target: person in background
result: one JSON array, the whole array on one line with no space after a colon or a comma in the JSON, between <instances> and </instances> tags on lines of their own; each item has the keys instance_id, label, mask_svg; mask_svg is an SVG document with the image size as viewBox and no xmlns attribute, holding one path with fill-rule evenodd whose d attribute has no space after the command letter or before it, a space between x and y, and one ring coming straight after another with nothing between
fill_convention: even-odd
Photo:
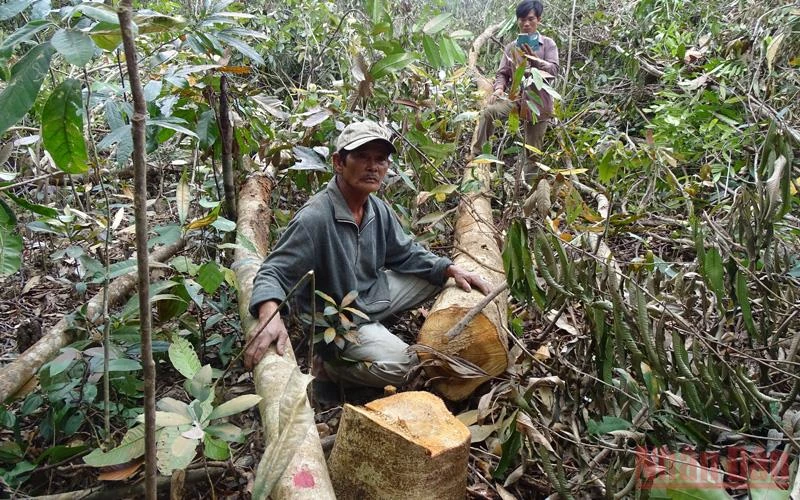
<instances>
[{"instance_id":1,"label":"person in background","mask_svg":"<svg viewBox=\"0 0 800 500\"><path fill-rule=\"evenodd\" d=\"M493 133L495 120L505 120L514 109L518 110L524 130L526 143L540 150L549 118L553 112L553 97L544 90L538 90L532 85L522 85L523 89L515 101L509 100L508 95L515 70L521 65L526 65L524 82L529 76L532 68L538 69L546 79L554 78L559 70L559 61L558 48L552 39L539 33L538 29L542 18L543 4L537 0L524 0L516 6L516 15L519 34L517 39L506 45L493 86L494 92L487 98L487 105L482 112L473 136L471 147L471 159L480 154L484 145ZM530 185L534 172L531 152L526 148L524 167L524 180Z\"/></svg>"},{"instance_id":2,"label":"person in background","mask_svg":"<svg viewBox=\"0 0 800 500\"><path fill-rule=\"evenodd\" d=\"M317 289L333 298L338 305L352 290L359 293L350 306L370 317L366 321L354 313L350 319L358 323L356 338L337 348L334 343L321 345L325 377L342 384L382 388L387 385L401 385L406 374L418 361L416 354L407 352L408 345L389 331L380 321L394 314L414 307L438 292L448 278L453 278L457 286L469 292L474 287L485 294L489 292L489 282L479 275L463 270L449 259L435 255L406 234L389 204L373 195L380 187L391 161L390 156L396 151L385 128L372 121L363 121L349 124L338 137L332 159L335 175L324 190L310 198L292 219L275 247L262 264L255 278L249 310L259 320L254 332L255 338L244 353L245 367L253 368L273 344L280 356L284 353L289 337L280 314L273 314L290 289L310 270L314 270ZM312 304L307 300L298 304L301 313L312 314ZM297 298L310 297L306 287L298 291ZM322 312L326 304L317 298L316 311Z\"/></svg>"}]
</instances>

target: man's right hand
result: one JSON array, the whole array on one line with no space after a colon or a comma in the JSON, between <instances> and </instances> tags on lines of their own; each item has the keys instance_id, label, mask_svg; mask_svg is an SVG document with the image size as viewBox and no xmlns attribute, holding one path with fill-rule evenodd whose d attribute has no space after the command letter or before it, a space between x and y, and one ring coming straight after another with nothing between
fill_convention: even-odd
<instances>
[{"instance_id":1,"label":"man's right hand","mask_svg":"<svg viewBox=\"0 0 800 500\"><path fill-rule=\"evenodd\" d=\"M263 303L259 307L259 320L253 334L252 339L244 354L244 364L246 369L252 369L261 361L271 345L276 342L276 348L277 354L282 356L289 341L288 333L282 320L279 313L274 314L278 307L277 303L273 301L268 301Z\"/></svg>"},{"instance_id":2,"label":"man's right hand","mask_svg":"<svg viewBox=\"0 0 800 500\"><path fill-rule=\"evenodd\" d=\"M494 104L501 95L502 97L503 91L500 89L496 89L487 99L487 104L490 105Z\"/></svg>"}]
</instances>

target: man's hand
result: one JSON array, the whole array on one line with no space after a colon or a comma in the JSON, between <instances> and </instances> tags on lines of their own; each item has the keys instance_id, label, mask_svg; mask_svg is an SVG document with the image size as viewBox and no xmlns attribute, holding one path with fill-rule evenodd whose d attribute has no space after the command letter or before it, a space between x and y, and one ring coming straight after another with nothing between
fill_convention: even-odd
<instances>
[{"instance_id":1,"label":"man's hand","mask_svg":"<svg viewBox=\"0 0 800 500\"><path fill-rule=\"evenodd\" d=\"M503 93L502 89L496 89L487 99L487 104L490 105L494 104L497 100Z\"/></svg>"},{"instance_id":2,"label":"man's hand","mask_svg":"<svg viewBox=\"0 0 800 500\"><path fill-rule=\"evenodd\" d=\"M470 272L463 269L456 265L450 265L446 271L446 275L454 279L456 284L462 289L467 292L471 291L473 286L485 295L489 294L491 291L491 285L488 280L476 273Z\"/></svg>"},{"instance_id":3,"label":"man's hand","mask_svg":"<svg viewBox=\"0 0 800 500\"><path fill-rule=\"evenodd\" d=\"M244 355L244 364L246 369L251 369L257 365L264 356L272 344L276 342L276 350L278 354L282 356L289 341L288 333L282 320L279 314L274 314L278 307L277 303L273 301L268 301L263 303L259 307L259 321L253 333L252 341L247 348ZM273 316L271 321L267 321Z\"/></svg>"}]
</instances>

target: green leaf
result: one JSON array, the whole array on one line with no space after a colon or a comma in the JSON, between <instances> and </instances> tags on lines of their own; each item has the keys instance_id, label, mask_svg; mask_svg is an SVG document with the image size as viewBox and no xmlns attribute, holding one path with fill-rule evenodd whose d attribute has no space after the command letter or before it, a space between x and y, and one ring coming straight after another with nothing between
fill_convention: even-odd
<instances>
[{"instance_id":1,"label":"green leaf","mask_svg":"<svg viewBox=\"0 0 800 500\"><path fill-rule=\"evenodd\" d=\"M437 16L433 18L424 25L423 30L424 34L428 35L432 35L440 32L446 28L450 24L453 19L453 15L450 13L445 13Z\"/></svg>"},{"instance_id":2,"label":"green leaf","mask_svg":"<svg viewBox=\"0 0 800 500\"><path fill-rule=\"evenodd\" d=\"M118 447L104 453L99 448L83 458L84 462L93 467L107 467L127 463L134 459L144 455L145 447L144 436L145 432L144 425L140 425L129 430Z\"/></svg>"},{"instance_id":3,"label":"green leaf","mask_svg":"<svg viewBox=\"0 0 800 500\"><path fill-rule=\"evenodd\" d=\"M193 423L192 417L183 414L166 411L155 411L155 422L157 427L179 426ZM145 415L141 413L136 420L141 423L144 423Z\"/></svg>"},{"instance_id":4,"label":"green leaf","mask_svg":"<svg viewBox=\"0 0 800 500\"><path fill-rule=\"evenodd\" d=\"M207 434L226 441L240 443L244 442L245 434L242 429L230 423L225 422L225 423L210 425L205 428Z\"/></svg>"},{"instance_id":5,"label":"green leaf","mask_svg":"<svg viewBox=\"0 0 800 500\"><path fill-rule=\"evenodd\" d=\"M30 22L7 37L0 44L0 58L6 58L10 57L15 47L20 43L30 39L39 32L48 28L52 24L48 21L44 20L36 20Z\"/></svg>"},{"instance_id":6,"label":"green leaf","mask_svg":"<svg viewBox=\"0 0 800 500\"><path fill-rule=\"evenodd\" d=\"M193 346L189 341L182 337L174 335L168 351L169 358L172 364L179 373L188 379L192 379L201 367L201 363Z\"/></svg>"},{"instance_id":7,"label":"green leaf","mask_svg":"<svg viewBox=\"0 0 800 500\"><path fill-rule=\"evenodd\" d=\"M230 449L228 443L222 440L206 434L204 441L204 453L206 457L212 460L227 460L230 455Z\"/></svg>"},{"instance_id":8,"label":"green leaf","mask_svg":"<svg viewBox=\"0 0 800 500\"><path fill-rule=\"evenodd\" d=\"M386 14L387 11L384 0L366 0L367 12L373 24L380 22Z\"/></svg>"},{"instance_id":9,"label":"green leaf","mask_svg":"<svg viewBox=\"0 0 800 500\"><path fill-rule=\"evenodd\" d=\"M189 423L193 421L192 417L189 411L189 405L186 403L170 397L164 397L157 402L157 408L165 412L175 413L183 416L189 419Z\"/></svg>"},{"instance_id":10,"label":"green leaf","mask_svg":"<svg viewBox=\"0 0 800 500\"><path fill-rule=\"evenodd\" d=\"M620 430L626 430L630 428L632 424L626 420L618 417L605 415L603 417L601 422L590 420L587 425L587 429L590 434L604 434Z\"/></svg>"},{"instance_id":11,"label":"green leaf","mask_svg":"<svg viewBox=\"0 0 800 500\"><path fill-rule=\"evenodd\" d=\"M43 43L33 48L19 61L12 67L10 80L7 86L0 95L0 136L4 133L7 129L22 119L34 103L37 95L50 66L50 62L54 49L50 43Z\"/></svg>"},{"instance_id":12,"label":"green leaf","mask_svg":"<svg viewBox=\"0 0 800 500\"><path fill-rule=\"evenodd\" d=\"M143 369L140 362L136 360L126 358L110 359L109 362L109 372L130 371L138 371ZM100 372L103 370L102 364L98 366Z\"/></svg>"},{"instance_id":13,"label":"green leaf","mask_svg":"<svg viewBox=\"0 0 800 500\"><path fill-rule=\"evenodd\" d=\"M43 144L52 157L57 167L64 172L71 174L79 174L88 171L88 159L83 132L83 114L81 88L81 82L76 79L67 79L56 88L47 101L42 112L42 132Z\"/></svg>"},{"instance_id":14,"label":"green leaf","mask_svg":"<svg viewBox=\"0 0 800 500\"><path fill-rule=\"evenodd\" d=\"M428 63L435 68L439 68L442 67L442 62L439 55L439 48L435 40L431 37L427 35L423 35L423 49Z\"/></svg>"},{"instance_id":15,"label":"green leaf","mask_svg":"<svg viewBox=\"0 0 800 500\"><path fill-rule=\"evenodd\" d=\"M703 268L704 273L710 287L714 292L719 302L724 298L724 271L721 256L717 248L713 247L705 253L706 255Z\"/></svg>"},{"instance_id":16,"label":"green leaf","mask_svg":"<svg viewBox=\"0 0 800 500\"><path fill-rule=\"evenodd\" d=\"M175 470L184 469L189 465L196 455L196 450L199 440L186 438L181 434L186 430L181 427L167 427L162 430L159 436L157 447L157 454L158 468L161 473L168 476Z\"/></svg>"},{"instance_id":17,"label":"green leaf","mask_svg":"<svg viewBox=\"0 0 800 500\"><path fill-rule=\"evenodd\" d=\"M214 294L224 280L224 275L216 263L212 261L209 261L202 265L198 272L196 280L207 294Z\"/></svg>"},{"instance_id":18,"label":"green leaf","mask_svg":"<svg viewBox=\"0 0 800 500\"><path fill-rule=\"evenodd\" d=\"M117 24L105 21L100 21L89 31L89 35L98 47L109 52L113 51L121 44L121 33L117 19ZM134 24L134 33L137 33L137 29Z\"/></svg>"},{"instance_id":19,"label":"green leaf","mask_svg":"<svg viewBox=\"0 0 800 500\"><path fill-rule=\"evenodd\" d=\"M217 140L219 136L219 129L217 123L215 114L213 110L210 109L203 112L197 122L197 133L199 140L201 149L205 150L211 147Z\"/></svg>"},{"instance_id":20,"label":"green leaf","mask_svg":"<svg viewBox=\"0 0 800 500\"><path fill-rule=\"evenodd\" d=\"M157 127L164 128L176 131L192 137L197 138L197 134L182 125L186 123L185 121L175 117L151 119L147 121L147 125L153 125Z\"/></svg>"},{"instance_id":21,"label":"green leaf","mask_svg":"<svg viewBox=\"0 0 800 500\"><path fill-rule=\"evenodd\" d=\"M325 293L321 291L317 290L315 290L315 294L320 297L328 303L335 306L336 305L336 301L331 297Z\"/></svg>"},{"instance_id":22,"label":"green leaf","mask_svg":"<svg viewBox=\"0 0 800 500\"><path fill-rule=\"evenodd\" d=\"M31 203L24 199L16 196L8 191L6 194L13 201L20 206L34 213L50 218L57 218L59 214L58 211L52 208L37 204Z\"/></svg>"},{"instance_id":23,"label":"green leaf","mask_svg":"<svg viewBox=\"0 0 800 500\"><path fill-rule=\"evenodd\" d=\"M68 63L78 66L83 66L91 60L95 51L95 45L91 38L82 31L61 29L55 33L51 39L51 43L56 50L61 54Z\"/></svg>"},{"instance_id":24,"label":"green leaf","mask_svg":"<svg viewBox=\"0 0 800 500\"><path fill-rule=\"evenodd\" d=\"M405 52L401 52L388 55L375 63L370 70L370 73L373 79L376 80L391 73L395 73L403 69L416 60L417 56L411 53Z\"/></svg>"},{"instance_id":25,"label":"green leaf","mask_svg":"<svg viewBox=\"0 0 800 500\"><path fill-rule=\"evenodd\" d=\"M262 400L261 396L253 394L246 394L225 402L215 408L212 412L209 418L211 420L228 416L244 411L258 404Z\"/></svg>"},{"instance_id":26,"label":"green leaf","mask_svg":"<svg viewBox=\"0 0 800 500\"><path fill-rule=\"evenodd\" d=\"M190 188L188 182L187 170L184 169L179 182L176 188L176 206L179 218L179 221L182 226L185 223L188 212L191 199L190 194Z\"/></svg>"},{"instance_id":27,"label":"green leaf","mask_svg":"<svg viewBox=\"0 0 800 500\"><path fill-rule=\"evenodd\" d=\"M24 11L34 0L12 0L0 5L0 21L5 21L11 18Z\"/></svg>"},{"instance_id":28,"label":"green leaf","mask_svg":"<svg viewBox=\"0 0 800 500\"><path fill-rule=\"evenodd\" d=\"M789 500L789 492L785 490L780 489L771 475L766 471L758 470L754 468L750 473L748 478L749 498L752 500Z\"/></svg>"},{"instance_id":29,"label":"green leaf","mask_svg":"<svg viewBox=\"0 0 800 500\"><path fill-rule=\"evenodd\" d=\"M323 334L323 338L326 344L330 344L336 337L336 329L332 327L328 327L324 332Z\"/></svg>"},{"instance_id":30,"label":"green leaf","mask_svg":"<svg viewBox=\"0 0 800 500\"><path fill-rule=\"evenodd\" d=\"M23 247L23 239L11 229L7 227L0 226L0 276L8 276L15 273L21 267L21 258Z\"/></svg>"}]
</instances>

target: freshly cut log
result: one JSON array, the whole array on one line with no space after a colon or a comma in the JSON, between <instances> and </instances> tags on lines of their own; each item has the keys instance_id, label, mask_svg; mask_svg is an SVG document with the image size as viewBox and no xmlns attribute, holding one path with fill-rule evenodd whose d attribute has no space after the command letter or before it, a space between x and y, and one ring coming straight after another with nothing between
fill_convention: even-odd
<instances>
[{"instance_id":1,"label":"freshly cut log","mask_svg":"<svg viewBox=\"0 0 800 500\"><path fill-rule=\"evenodd\" d=\"M267 446L258 467L252 498L293 499L335 499L318 433L307 395L307 385L313 378L299 371L291 345L287 345L284 356L278 356L273 346L254 370L255 391L263 398L259 406ZM253 280L269 247L269 224L271 213L268 202L273 183L265 174L252 174L241 189L238 206L237 239L239 245L235 251L233 268L237 277L239 311L243 331L249 341L257 322L249 314L248 307L252 293Z\"/></svg>"},{"instance_id":2,"label":"freshly cut log","mask_svg":"<svg viewBox=\"0 0 800 500\"><path fill-rule=\"evenodd\" d=\"M450 279L438 297L420 331L417 342L450 356L457 356L471 362L484 370L488 376L463 379L452 376L450 372L431 365L426 366L426 373L432 379L435 390L449 400L457 401L468 397L477 387L490 378L504 372L508 364L508 350L504 328L507 317L507 292L501 293L491 302L459 333L454 336L446 335L471 309L480 303L484 296L478 291L464 292ZM490 202L486 195L491 176L486 163L467 168L463 185L478 185L480 189L467 195L462 200L457 211L454 240L457 253L453 260L456 264L469 271L477 272L491 282L493 290L506 281L500 250L496 241ZM430 358L430 354L420 353L420 358L424 361Z\"/></svg>"},{"instance_id":3,"label":"freshly cut log","mask_svg":"<svg viewBox=\"0 0 800 500\"><path fill-rule=\"evenodd\" d=\"M46 334L11 363L3 368L3 375L0 379L0 402L4 402L16 394L22 387L30 385L33 379L36 384L34 377L42 365L57 355L60 349L74 341L70 331L70 325L68 319L62 319L50 328ZM137 274L133 272L117 278L108 285L108 293L107 298L109 308L118 306L129 296L136 286ZM87 301L85 316L92 324L97 324L103 320L103 290ZM186 241L182 238L174 244L159 248L149 256L150 262L163 262L174 255L184 247Z\"/></svg>"},{"instance_id":4,"label":"freshly cut log","mask_svg":"<svg viewBox=\"0 0 800 500\"><path fill-rule=\"evenodd\" d=\"M346 404L329 463L334 489L339 500L356 499L465 499L470 439L469 429L448 411L441 399L427 392L403 392L367 403L363 408Z\"/></svg>"}]
</instances>

